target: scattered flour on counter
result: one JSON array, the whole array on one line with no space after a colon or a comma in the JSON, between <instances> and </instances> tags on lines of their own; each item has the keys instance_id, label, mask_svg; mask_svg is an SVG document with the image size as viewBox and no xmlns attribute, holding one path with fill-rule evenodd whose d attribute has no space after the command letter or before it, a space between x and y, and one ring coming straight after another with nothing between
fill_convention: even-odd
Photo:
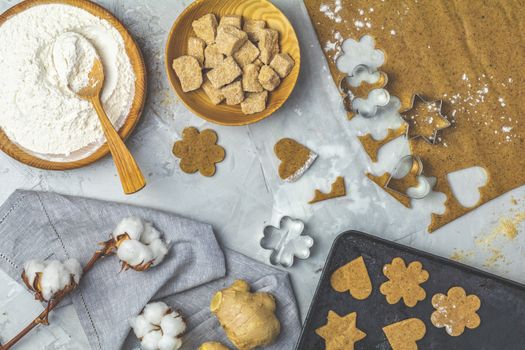
<instances>
[{"instance_id":1,"label":"scattered flour on counter","mask_svg":"<svg viewBox=\"0 0 525 350\"><path fill-rule=\"evenodd\" d=\"M321 12L326 16L337 23L341 23L342 19L340 15L337 14L342 10L342 0L335 0L334 6L333 10L328 4L321 4L320 9Z\"/></svg>"},{"instance_id":2,"label":"scattered flour on counter","mask_svg":"<svg viewBox=\"0 0 525 350\"><path fill-rule=\"evenodd\" d=\"M110 23L76 7L57 4L46 4L34 6L8 19L0 28L0 75L5 83L0 85L0 126L10 139L25 149L48 158L68 156L84 149L102 144L104 137L96 114L90 102L78 98L68 85L59 71L65 62L54 62L53 50L60 47L78 50L78 46L72 46L59 40L64 33L75 32L86 38L92 43L103 63L105 77L104 86L101 97L106 112L117 129L122 125L130 110L135 90L135 75L121 35ZM70 54L81 54L80 60L88 59L81 50ZM68 52L64 52L63 58L67 59Z\"/></svg>"}]
</instances>

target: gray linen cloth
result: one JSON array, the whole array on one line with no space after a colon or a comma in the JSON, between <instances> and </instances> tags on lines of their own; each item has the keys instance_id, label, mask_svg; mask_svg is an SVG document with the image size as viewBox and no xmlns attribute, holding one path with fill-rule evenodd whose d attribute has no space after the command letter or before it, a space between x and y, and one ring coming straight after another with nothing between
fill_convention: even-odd
<instances>
[{"instance_id":1,"label":"gray linen cloth","mask_svg":"<svg viewBox=\"0 0 525 350\"><path fill-rule=\"evenodd\" d=\"M139 347L132 334L126 339L130 331L128 320L140 312L144 305L153 299L163 299L183 312L188 319L190 329L184 340L183 349L195 349L201 342L214 339L226 341L222 330L208 309L212 294L237 278L244 278L253 284L254 289L268 291L276 296L283 331L277 343L268 349L292 349L300 333L300 322L291 286L286 273L254 261L232 251L226 251L226 259L214 236L211 226L168 213L140 207L43 192L15 191L0 208L0 267L19 282L24 262L31 259L56 259L77 258L83 266L98 248L97 243L107 240L116 224L124 217L134 215L152 222L171 243L170 252L162 264L145 272L128 271L119 273L120 267L117 257L109 257L99 261L91 271L82 278L80 288L72 294L71 299L92 349L112 350L121 348L128 349Z\"/></svg>"}]
</instances>

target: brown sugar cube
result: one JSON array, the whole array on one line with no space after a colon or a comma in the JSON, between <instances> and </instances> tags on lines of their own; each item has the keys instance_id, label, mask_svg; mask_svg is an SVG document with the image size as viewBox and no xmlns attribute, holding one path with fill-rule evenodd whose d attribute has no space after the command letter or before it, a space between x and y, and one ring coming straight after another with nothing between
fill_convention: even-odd
<instances>
[{"instance_id":1,"label":"brown sugar cube","mask_svg":"<svg viewBox=\"0 0 525 350\"><path fill-rule=\"evenodd\" d=\"M246 20L244 24L243 29L248 35L249 39L255 42L259 42L259 31L266 28L266 22L263 20Z\"/></svg>"},{"instance_id":2,"label":"brown sugar cube","mask_svg":"<svg viewBox=\"0 0 525 350\"><path fill-rule=\"evenodd\" d=\"M204 53L205 58L204 65L205 68L215 68L219 66L224 60L224 55L221 53L219 51L216 44L211 44L205 48Z\"/></svg>"},{"instance_id":3,"label":"brown sugar cube","mask_svg":"<svg viewBox=\"0 0 525 350\"><path fill-rule=\"evenodd\" d=\"M233 26L239 29L241 29L242 20L241 16L225 16L221 17L219 25L220 26L228 25Z\"/></svg>"},{"instance_id":4,"label":"brown sugar cube","mask_svg":"<svg viewBox=\"0 0 525 350\"><path fill-rule=\"evenodd\" d=\"M215 42L215 38L217 33L217 28L218 24L215 15L211 14L207 14L197 20L193 21L192 24L193 29L196 35L203 40L209 45Z\"/></svg>"},{"instance_id":5,"label":"brown sugar cube","mask_svg":"<svg viewBox=\"0 0 525 350\"><path fill-rule=\"evenodd\" d=\"M254 64L249 64L245 66L244 65L243 70L242 83L244 91L251 92L261 92L265 90L260 83L258 78L260 67Z\"/></svg>"},{"instance_id":6,"label":"brown sugar cube","mask_svg":"<svg viewBox=\"0 0 525 350\"><path fill-rule=\"evenodd\" d=\"M227 85L221 89L221 93L225 96L227 105L236 105L244 101L244 92L242 87L242 83L239 81L237 81Z\"/></svg>"},{"instance_id":7,"label":"brown sugar cube","mask_svg":"<svg viewBox=\"0 0 525 350\"><path fill-rule=\"evenodd\" d=\"M240 49L236 52L235 52L233 56L238 64L242 67L253 62L258 57L260 52L258 48L248 40L247 40Z\"/></svg>"},{"instance_id":8,"label":"brown sugar cube","mask_svg":"<svg viewBox=\"0 0 525 350\"><path fill-rule=\"evenodd\" d=\"M282 53L275 55L270 64L270 67L275 70L280 77L282 79L286 77L291 71L295 63L293 59L286 53Z\"/></svg>"},{"instance_id":9,"label":"brown sugar cube","mask_svg":"<svg viewBox=\"0 0 525 350\"><path fill-rule=\"evenodd\" d=\"M276 30L270 29L264 29L260 31L260 37L259 44L260 55L259 57L264 64L269 64L275 55L279 53L279 34Z\"/></svg>"},{"instance_id":10,"label":"brown sugar cube","mask_svg":"<svg viewBox=\"0 0 525 350\"><path fill-rule=\"evenodd\" d=\"M262 66L259 72L258 79L260 83L263 87L266 90L270 91L274 91L280 83L280 79L278 74L269 66L267 65L263 65L265 66Z\"/></svg>"},{"instance_id":11,"label":"brown sugar cube","mask_svg":"<svg viewBox=\"0 0 525 350\"><path fill-rule=\"evenodd\" d=\"M241 109L244 114L252 114L262 112L266 107L267 100L268 96L268 92L266 91L256 93L249 93L245 100L241 104Z\"/></svg>"},{"instance_id":12,"label":"brown sugar cube","mask_svg":"<svg viewBox=\"0 0 525 350\"><path fill-rule=\"evenodd\" d=\"M203 89L206 94L214 105L217 105L221 103L225 98L220 89L215 88L208 79L206 79L202 86Z\"/></svg>"},{"instance_id":13,"label":"brown sugar cube","mask_svg":"<svg viewBox=\"0 0 525 350\"><path fill-rule=\"evenodd\" d=\"M263 66L265 64L259 59L261 58L258 58L252 63L258 66L259 68Z\"/></svg>"},{"instance_id":14,"label":"brown sugar cube","mask_svg":"<svg viewBox=\"0 0 525 350\"><path fill-rule=\"evenodd\" d=\"M242 71L233 58L234 57L228 57L218 66L209 72L207 73L207 77L215 88L220 88L234 81L238 77L242 74Z\"/></svg>"},{"instance_id":15,"label":"brown sugar cube","mask_svg":"<svg viewBox=\"0 0 525 350\"><path fill-rule=\"evenodd\" d=\"M188 40L188 55L196 58L202 66L204 63L204 51L206 47L206 42L203 40L199 38L195 37L190 37Z\"/></svg>"},{"instance_id":16,"label":"brown sugar cube","mask_svg":"<svg viewBox=\"0 0 525 350\"><path fill-rule=\"evenodd\" d=\"M232 56L248 39L247 34L235 27L228 25L223 26L219 27L216 39L216 43L219 51L220 52L228 56Z\"/></svg>"},{"instance_id":17,"label":"brown sugar cube","mask_svg":"<svg viewBox=\"0 0 525 350\"><path fill-rule=\"evenodd\" d=\"M173 61L172 66L181 83L182 91L187 92L199 89L203 82L203 79L201 67L197 59L191 56L181 56Z\"/></svg>"}]
</instances>

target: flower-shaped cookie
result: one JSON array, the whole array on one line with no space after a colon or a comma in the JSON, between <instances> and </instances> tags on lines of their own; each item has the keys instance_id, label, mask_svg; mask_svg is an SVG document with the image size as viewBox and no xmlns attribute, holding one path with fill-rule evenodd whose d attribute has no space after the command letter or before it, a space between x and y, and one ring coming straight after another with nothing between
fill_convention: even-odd
<instances>
[{"instance_id":1,"label":"flower-shaped cookie","mask_svg":"<svg viewBox=\"0 0 525 350\"><path fill-rule=\"evenodd\" d=\"M452 287L446 295L440 293L435 295L432 299L432 306L436 309L431 316L431 322L438 328L445 328L447 333L452 336L459 336L464 332L465 328L474 329L480 325L480 318L476 311L481 307L481 300L475 295L467 295L464 289L460 287Z\"/></svg>"},{"instance_id":2,"label":"flower-shaped cookie","mask_svg":"<svg viewBox=\"0 0 525 350\"><path fill-rule=\"evenodd\" d=\"M426 291L419 285L429 280L429 273L425 270L420 262L416 261L410 263L407 268L403 259L395 257L390 264L386 264L383 269L383 273L390 280L380 285L380 292L387 297L386 299L389 304L396 304L402 298L406 306L411 307L415 306L418 301L424 300L426 296Z\"/></svg>"},{"instance_id":3,"label":"flower-shaped cookie","mask_svg":"<svg viewBox=\"0 0 525 350\"><path fill-rule=\"evenodd\" d=\"M184 128L182 135L183 139L174 143L173 152L176 157L181 158L180 167L185 173L194 173L198 171L205 176L213 176L216 170L215 165L225 159L225 153L224 149L216 144L218 137L214 130L207 129L201 132L193 127Z\"/></svg>"}]
</instances>

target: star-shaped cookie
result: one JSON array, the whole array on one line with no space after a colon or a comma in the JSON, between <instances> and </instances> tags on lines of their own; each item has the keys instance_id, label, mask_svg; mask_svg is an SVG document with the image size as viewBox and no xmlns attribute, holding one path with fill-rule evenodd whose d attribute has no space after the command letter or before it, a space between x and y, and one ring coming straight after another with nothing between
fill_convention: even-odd
<instances>
[{"instance_id":1,"label":"star-shaped cookie","mask_svg":"<svg viewBox=\"0 0 525 350\"><path fill-rule=\"evenodd\" d=\"M438 131L450 127L451 123L441 114L442 104L442 100L432 101L427 101L418 95L414 95L412 101L412 105L410 109L403 113L403 117L409 126L408 133L409 138L414 138L421 137L429 143L434 144L436 141Z\"/></svg>"},{"instance_id":2,"label":"star-shaped cookie","mask_svg":"<svg viewBox=\"0 0 525 350\"><path fill-rule=\"evenodd\" d=\"M329 311L327 321L325 325L315 330L316 333L325 340L326 350L354 350L355 343L366 337L366 334L356 327L357 313L354 312L342 317L333 311Z\"/></svg>"}]
</instances>

